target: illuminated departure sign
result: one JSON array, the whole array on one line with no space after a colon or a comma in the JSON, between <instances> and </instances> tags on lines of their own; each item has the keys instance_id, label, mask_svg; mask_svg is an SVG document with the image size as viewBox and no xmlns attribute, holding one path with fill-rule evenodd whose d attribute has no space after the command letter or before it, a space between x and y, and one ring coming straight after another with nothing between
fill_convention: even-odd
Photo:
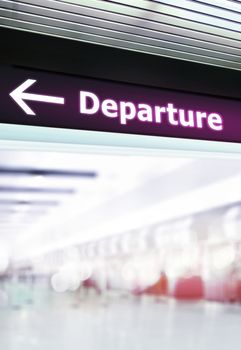
<instances>
[{"instance_id":1,"label":"illuminated departure sign","mask_svg":"<svg viewBox=\"0 0 241 350\"><path fill-rule=\"evenodd\" d=\"M61 128L108 132L170 137L235 142L241 142L241 102L237 100L232 100L200 95L132 85L70 76L15 68L0 68L1 79L0 90L0 123L17 124Z\"/></svg>"},{"instance_id":2,"label":"illuminated departure sign","mask_svg":"<svg viewBox=\"0 0 241 350\"><path fill-rule=\"evenodd\" d=\"M130 101L121 101L118 103L112 99L106 99L102 101L94 94L92 92L80 91L80 113L84 115L93 115L100 111L103 115L110 118L118 118L120 124L125 125L134 119L138 119L141 122L145 123L145 122L161 124L165 122L165 121L171 125L182 127L192 127L202 128L208 125L212 130L221 131L223 128L223 121L221 115L214 113L209 113L197 111L180 109L175 108L172 103L168 103L167 106L155 106L153 107L145 103L140 103L136 105ZM90 100L90 106L88 106L88 100Z\"/></svg>"}]
</instances>

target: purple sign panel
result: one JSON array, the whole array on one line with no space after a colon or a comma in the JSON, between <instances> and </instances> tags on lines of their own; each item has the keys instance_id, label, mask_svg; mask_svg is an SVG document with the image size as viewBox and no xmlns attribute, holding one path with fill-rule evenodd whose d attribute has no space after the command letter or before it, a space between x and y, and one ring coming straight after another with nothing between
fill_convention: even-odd
<instances>
[{"instance_id":1,"label":"purple sign panel","mask_svg":"<svg viewBox=\"0 0 241 350\"><path fill-rule=\"evenodd\" d=\"M59 74L48 73L11 67L0 68L1 79L0 96L0 123L16 124L49 127L133 134L205 140L233 142L241 142L241 101L229 99L194 94L106 81L76 77Z\"/></svg>"}]
</instances>

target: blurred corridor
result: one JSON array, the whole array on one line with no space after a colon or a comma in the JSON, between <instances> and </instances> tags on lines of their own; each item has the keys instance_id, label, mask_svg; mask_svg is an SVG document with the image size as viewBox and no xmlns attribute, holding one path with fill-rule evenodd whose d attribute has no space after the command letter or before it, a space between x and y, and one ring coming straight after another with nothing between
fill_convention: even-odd
<instances>
[{"instance_id":1,"label":"blurred corridor","mask_svg":"<svg viewBox=\"0 0 241 350\"><path fill-rule=\"evenodd\" d=\"M170 155L157 156L80 153L68 153L1 149L0 154L0 328L1 348L8 350L23 349L78 349L83 347L87 350L104 349L152 349L157 348L186 350L191 349L227 349L227 339L231 347L237 348L241 338L239 328L241 317L241 186L241 164L239 159L192 157L182 158Z\"/></svg>"}]
</instances>

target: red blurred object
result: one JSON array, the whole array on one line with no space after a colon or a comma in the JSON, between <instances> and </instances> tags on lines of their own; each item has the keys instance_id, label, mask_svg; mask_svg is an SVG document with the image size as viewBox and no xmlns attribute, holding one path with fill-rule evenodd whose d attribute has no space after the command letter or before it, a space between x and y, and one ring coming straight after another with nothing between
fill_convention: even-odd
<instances>
[{"instance_id":1,"label":"red blurred object","mask_svg":"<svg viewBox=\"0 0 241 350\"><path fill-rule=\"evenodd\" d=\"M236 285L236 291L237 301L240 302L241 302L241 280L237 280Z\"/></svg>"},{"instance_id":2,"label":"red blurred object","mask_svg":"<svg viewBox=\"0 0 241 350\"><path fill-rule=\"evenodd\" d=\"M168 291L168 281L167 277L165 273L162 273L160 276L159 280L153 285L145 289L143 292L145 294L157 296L162 295L167 295Z\"/></svg>"},{"instance_id":3,"label":"red blurred object","mask_svg":"<svg viewBox=\"0 0 241 350\"><path fill-rule=\"evenodd\" d=\"M177 299L184 300L198 300L203 298L204 296L204 284L202 278L199 276L192 276L190 277L185 277L178 279L174 288L173 296Z\"/></svg>"},{"instance_id":4,"label":"red blurred object","mask_svg":"<svg viewBox=\"0 0 241 350\"><path fill-rule=\"evenodd\" d=\"M237 280L233 276L229 276L224 279L215 280L206 284L205 293L205 299L210 301L225 302L234 302L241 301L241 281Z\"/></svg>"},{"instance_id":5,"label":"red blurred object","mask_svg":"<svg viewBox=\"0 0 241 350\"><path fill-rule=\"evenodd\" d=\"M224 281L224 297L225 301L232 302L238 301L237 300L237 280L236 280L232 277Z\"/></svg>"},{"instance_id":6,"label":"red blurred object","mask_svg":"<svg viewBox=\"0 0 241 350\"><path fill-rule=\"evenodd\" d=\"M223 281L217 280L218 281L212 280L214 281L208 282L206 283L205 294L205 299L209 301L213 301L224 302L225 300L224 294L224 290Z\"/></svg>"},{"instance_id":7,"label":"red blurred object","mask_svg":"<svg viewBox=\"0 0 241 350\"><path fill-rule=\"evenodd\" d=\"M93 279L90 278L84 281L83 282L83 286L88 289L92 288L96 290L99 294L100 293L100 289L97 284Z\"/></svg>"}]
</instances>

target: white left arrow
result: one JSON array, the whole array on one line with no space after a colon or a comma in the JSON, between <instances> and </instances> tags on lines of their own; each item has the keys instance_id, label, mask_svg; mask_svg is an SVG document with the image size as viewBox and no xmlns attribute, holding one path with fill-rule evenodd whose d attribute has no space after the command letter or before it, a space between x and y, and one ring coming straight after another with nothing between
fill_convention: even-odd
<instances>
[{"instance_id":1,"label":"white left arrow","mask_svg":"<svg viewBox=\"0 0 241 350\"><path fill-rule=\"evenodd\" d=\"M61 97L55 97L46 95L42 95L24 92L37 81L32 79L27 79L27 80L9 94L18 105L24 110L26 114L31 115L36 115L36 113L26 104L24 100L35 101L43 102L60 104L64 104L65 103L65 99Z\"/></svg>"}]
</instances>

